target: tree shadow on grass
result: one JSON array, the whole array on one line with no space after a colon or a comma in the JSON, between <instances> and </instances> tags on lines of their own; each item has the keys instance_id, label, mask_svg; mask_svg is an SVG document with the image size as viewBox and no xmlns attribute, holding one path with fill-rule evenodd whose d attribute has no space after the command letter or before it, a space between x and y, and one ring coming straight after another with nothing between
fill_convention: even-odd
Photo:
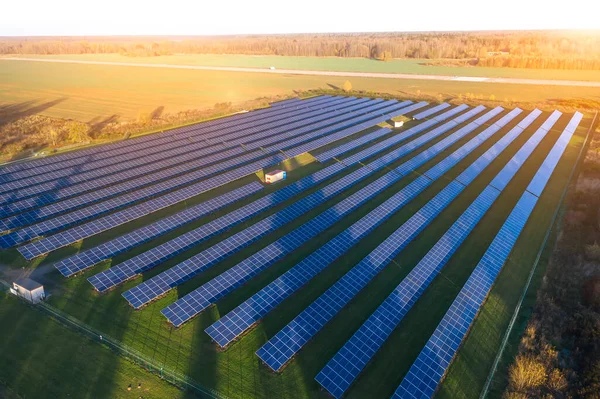
<instances>
[{"instance_id":1,"label":"tree shadow on grass","mask_svg":"<svg viewBox=\"0 0 600 399\"><path fill-rule=\"evenodd\" d=\"M110 116L103 119L100 117L95 117L86 123L90 126L90 130L88 132L88 136L93 139L97 138L102 130L109 124L119 122L120 115L114 114Z\"/></svg>"},{"instance_id":2,"label":"tree shadow on grass","mask_svg":"<svg viewBox=\"0 0 600 399\"><path fill-rule=\"evenodd\" d=\"M334 90L340 90L342 89L338 86L336 86L330 83L327 83L328 86Z\"/></svg>"},{"instance_id":3,"label":"tree shadow on grass","mask_svg":"<svg viewBox=\"0 0 600 399\"><path fill-rule=\"evenodd\" d=\"M38 100L32 100L18 103L0 104L0 127L20 119L30 116L38 114L63 102L69 98L67 97L62 97L51 101L41 102Z\"/></svg>"}]
</instances>

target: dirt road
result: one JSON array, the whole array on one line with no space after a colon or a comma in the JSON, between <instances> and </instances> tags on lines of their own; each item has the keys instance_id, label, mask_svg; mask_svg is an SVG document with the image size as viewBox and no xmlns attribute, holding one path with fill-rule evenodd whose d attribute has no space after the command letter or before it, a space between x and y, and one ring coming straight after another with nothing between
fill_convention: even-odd
<instances>
[{"instance_id":1,"label":"dirt road","mask_svg":"<svg viewBox=\"0 0 600 399\"><path fill-rule=\"evenodd\" d=\"M546 80L503 78L477 77L409 74L358 72L326 71L308 70L275 69L228 67L215 67L188 65L160 64L132 63L90 61L73 60L43 59L16 57L0 57L0 60L9 61L24 61L41 62L119 66L157 68L165 68L195 70L242 72L276 74L312 75L321 76L350 77L359 77L393 79L441 80L448 81L512 84L539 85L545 85L583 87L600 87L600 82L577 81L561 80Z\"/></svg>"}]
</instances>

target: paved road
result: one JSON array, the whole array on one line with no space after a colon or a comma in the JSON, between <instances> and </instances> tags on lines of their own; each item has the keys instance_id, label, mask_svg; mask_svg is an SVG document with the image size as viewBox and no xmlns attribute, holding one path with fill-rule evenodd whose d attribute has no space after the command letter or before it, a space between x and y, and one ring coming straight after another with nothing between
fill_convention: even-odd
<instances>
[{"instance_id":1,"label":"paved road","mask_svg":"<svg viewBox=\"0 0 600 399\"><path fill-rule=\"evenodd\" d=\"M133 67L162 68L238 72L276 74L286 74L320 76L347 77L359 77L393 79L408 79L427 80L450 81L469 82L515 84L592 87L596 87L600 88L600 82L560 80L547 80L504 78L478 77L454 76L386 73L358 72L328 71L306 70L278 69L273 70L261 68L219 67L198 66L192 65L158 64L90 61L75 60L45 59L14 57L0 57L0 60L11 61L25 61L59 63L124 66Z\"/></svg>"}]
</instances>

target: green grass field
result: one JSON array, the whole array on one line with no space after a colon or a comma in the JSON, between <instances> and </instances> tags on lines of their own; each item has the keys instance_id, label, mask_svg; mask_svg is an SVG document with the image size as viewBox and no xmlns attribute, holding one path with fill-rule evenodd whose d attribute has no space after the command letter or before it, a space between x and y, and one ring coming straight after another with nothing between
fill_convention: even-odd
<instances>
[{"instance_id":1,"label":"green grass field","mask_svg":"<svg viewBox=\"0 0 600 399\"><path fill-rule=\"evenodd\" d=\"M5 293L0 292L0 353L0 397L4 398L2 385L7 386L6 398L97 398L101 397L110 398L178 398L189 397L175 387L145 372L138 367L121 358L109 350L63 326L38 310Z\"/></svg>"},{"instance_id":2,"label":"green grass field","mask_svg":"<svg viewBox=\"0 0 600 399\"><path fill-rule=\"evenodd\" d=\"M121 121L135 120L141 112L148 113L164 105L166 112L175 112L189 109L208 108L219 102L230 102L237 103L265 96L290 96L299 90L322 89L328 90L334 87L341 87L346 79L338 77L260 74L252 73L149 68L70 64L59 64L18 61L0 61L0 107L12 104L21 104L23 114L41 113L48 116L94 122L115 116ZM553 86L507 85L466 82L355 78L351 80L354 89L408 97L429 96L445 98L454 98L471 92L476 98L487 100L493 95L498 105L508 105L516 101L530 103L531 107L559 100L600 100L600 88L577 88Z\"/></svg>"},{"instance_id":3,"label":"green grass field","mask_svg":"<svg viewBox=\"0 0 600 399\"><path fill-rule=\"evenodd\" d=\"M50 304L146 355L159 365L185 373L204 386L215 389L232 398L328 398L314 380L316 374L386 297L550 114L545 113L512 144L422 233L323 329L280 374L271 373L254 354L256 350L366 255L516 124L523 115L505 127L373 232L343 257L331 265L263 319L258 325L224 351L219 351L203 330L254 293L412 181L416 176L441 160L484 129L480 127L326 231L221 300L208 310L178 329L172 328L160 313L161 309L313 217L387 172L377 172L334 199L327 201L296 220L182 285L140 311L134 311L121 296L123 292L291 203L287 202L190 250L104 295L95 294L86 279L90 276L243 205L235 204L193 224L136 248L71 279L65 279L55 271L45 276L47 285L53 292ZM482 255L568 121L571 115L564 115L536 150L491 209L387 341L348 392L347 398L389 397L393 392ZM589 117L582 123L546 189L483 309L441 388L440 397L476 397L483 386L503 333L549 224L590 123ZM0 254L0 262L15 268L36 268L100 243L257 178L250 176L187 202L90 238L30 263L24 263L15 250ZM288 175L288 184L325 167L306 155L296 161L304 166L294 168ZM0 371L9 387L20 387L20 380L2 367ZM66 362L70 355L69 351L52 351L52 362ZM398 160L393 166L397 166L427 148L423 148ZM271 192L275 187L269 187L243 203ZM2 322L5 335L18 330ZM457 127L430 143L434 144L455 131ZM122 381L117 366L113 380ZM326 185L322 184L305 193L302 197ZM356 169L351 166L344 175ZM18 366L27 370L27 363Z\"/></svg>"},{"instance_id":4,"label":"green grass field","mask_svg":"<svg viewBox=\"0 0 600 399\"><path fill-rule=\"evenodd\" d=\"M25 58L59 59L110 62L145 63L158 64L191 65L218 67L230 67L269 68L273 66L279 69L291 69L329 71L393 73L458 76L564 80L593 81L600 81L600 71L584 70L545 70L521 68L504 68L425 65L436 60L416 59L396 59L386 62L363 58L317 57L273 56L240 55L186 54L155 57L130 57L117 54L81 54L77 55L24 55Z\"/></svg>"}]
</instances>

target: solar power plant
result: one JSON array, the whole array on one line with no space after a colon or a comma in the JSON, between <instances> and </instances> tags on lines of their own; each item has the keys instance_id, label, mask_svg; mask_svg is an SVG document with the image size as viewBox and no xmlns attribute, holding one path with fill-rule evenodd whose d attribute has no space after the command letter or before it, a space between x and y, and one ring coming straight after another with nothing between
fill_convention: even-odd
<instances>
[{"instance_id":1,"label":"solar power plant","mask_svg":"<svg viewBox=\"0 0 600 399\"><path fill-rule=\"evenodd\" d=\"M479 315L490 311L499 282L515 288L503 304L520 295L561 199L593 124L593 115L529 109L404 100L390 100L345 96L321 96L305 99L295 98L271 103L268 107L144 136L0 167L0 246L2 253L35 266L53 266L49 279L58 288L48 301L70 317L83 319L99 334L111 336L179 375L192 373L195 386L230 397L286 398L369 397L422 398L436 395L479 396L483 383L471 375L458 376L455 368L489 371L495 362L488 349L473 353L477 332L490 326ZM268 185L265 173L285 169L286 179ZM500 348L502 334L495 331L485 344ZM406 116L404 126L394 129L391 118ZM525 271L517 276L505 274L516 267Z\"/></svg>"},{"instance_id":2,"label":"solar power plant","mask_svg":"<svg viewBox=\"0 0 600 399\"><path fill-rule=\"evenodd\" d=\"M88 203L111 197L170 177L174 177L184 172L192 171L198 167L216 164L214 168L224 172L230 165L220 165L219 162L235 156L239 159L253 160L265 155L263 151L257 150L284 139L295 139L299 143L308 141L312 138L332 133L339 129L367 119L373 116L368 114L360 115L356 112L346 115L334 111L328 115L329 117L323 122L286 132L271 132L263 133L263 139L257 142L245 144L234 149L208 158L190 162L186 162L182 165L159 172L155 172L154 165L150 165L145 173L153 172L152 174L132 181L126 185L112 185L107 189L95 191L61 203L66 205L52 207L48 206L44 207L44 213L27 218L22 215L11 222L3 224L5 230L11 228L31 223L46 217L76 208L85 200ZM17 213L24 212L36 206L47 205L61 198L61 193L53 193L49 199L41 198L34 198L15 202L3 207L3 215L7 216ZM375 111L387 106L384 111L399 107L389 102L385 104L376 100L374 105L364 108L363 111L368 112ZM271 153L284 149L291 144L286 140L283 144L271 146ZM189 161L198 158L199 153L194 153L182 161ZM331 125L331 127L314 131L314 129L325 125ZM244 163L239 162L230 164L236 166ZM330 124L341 121L344 123L332 125ZM309 118L306 122L312 122L315 120ZM111 183L118 181L111 177ZM95 181L93 188L98 188ZM347 119L352 116L355 119ZM128 178L132 176L124 176Z\"/></svg>"},{"instance_id":3,"label":"solar power plant","mask_svg":"<svg viewBox=\"0 0 600 399\"><path fill-rule=\"evenodd\" d=\"M390 162L411 151L415 147L439 135L457 123L451 121L391 153L350 174L303 199L285 209L234 235L179 265L149 280L127 292L124 295L131 305L138 308L192 277L252 242L294 220L317 205L355 185L375 171L384 167ZM187 319L197 312L196 308L191 309L192 315L188 310L189 302L197 302L196 293L192 293L189 297L183 298L164 312L168 315L174 309L172 321ZM476 108L462 115L465 119L483 110ZM317 222L310 220L310 226ZM181 312L179 308L186 309Z\"/></svg>"},{"instance_id":4,"label":"solar power plant","mask_svg":"<svg viewBox=\"0 0 600 399\"><path fill-rule=\"evenodd\" d=\"M6 248L58 230L143 200L148 199L201 179L206 178L201 184L195 187L197 194L224 184L236 178L240 178L299 154L309 151L357 132L388 119L400 110L417 106L404 107L405 103L388 105L383 108L378 105L368 107L373 113L355 117L329 127L310 132L290 139L281 144L259 149L226 161L185 174L133 192L56 217L44 222L40 222L0 237L0 246ZM59 214L78 206L88 205L96 199L111 196L116 192L137 183L133 181L115 185L48 206L43 206L35 210L12 217L0 221L6 228L13 228L17 225L29 224L36 220L45 219L54 214ZM147 179L156 180L161 173L156 173ZM311 130L309 126L302 129L302 131ZM221 172L229 172L226 176ZM321 137L321 141L314 140Z\"/></svg>"},{"instance_id":5,"label":"solar power plant","mask_svg":"<svg viewBox=\"0 0 600 399\"><path fill-rule=\"evenodd\" d=\"M360 369L366 365L375 351L380 347L390 333L394 326L398 324L430 282L489 209L505 187L548 131L541 127L525 144L494 179L456 221L378 309L318 375L316 379L335 397L339 397L348 389ZM383 251L389 251L387 247L402 241L409 235L407 231L418 230L413 226L419 224L419 219L429 220L439 214L442 207L449 205L473 179L472 174L468 182L464 179L454 181L415 214L415 221L411 217L404 230L404 225L385 241L382 247ZM377 254L370 254L366 261L369 268L377 270L370 259L377 258ZM481 168L477 161L466 170L474 170L480 173ZM492 184L503 177L507 183L500 185ZM478 161L485 164L487 154L484 154ZM502 141L494 145L502 148L507 146ZM357 351L358 345L365 350ZM507 137L514 139L516 135Z\"/></svg>"}]
</instances>

